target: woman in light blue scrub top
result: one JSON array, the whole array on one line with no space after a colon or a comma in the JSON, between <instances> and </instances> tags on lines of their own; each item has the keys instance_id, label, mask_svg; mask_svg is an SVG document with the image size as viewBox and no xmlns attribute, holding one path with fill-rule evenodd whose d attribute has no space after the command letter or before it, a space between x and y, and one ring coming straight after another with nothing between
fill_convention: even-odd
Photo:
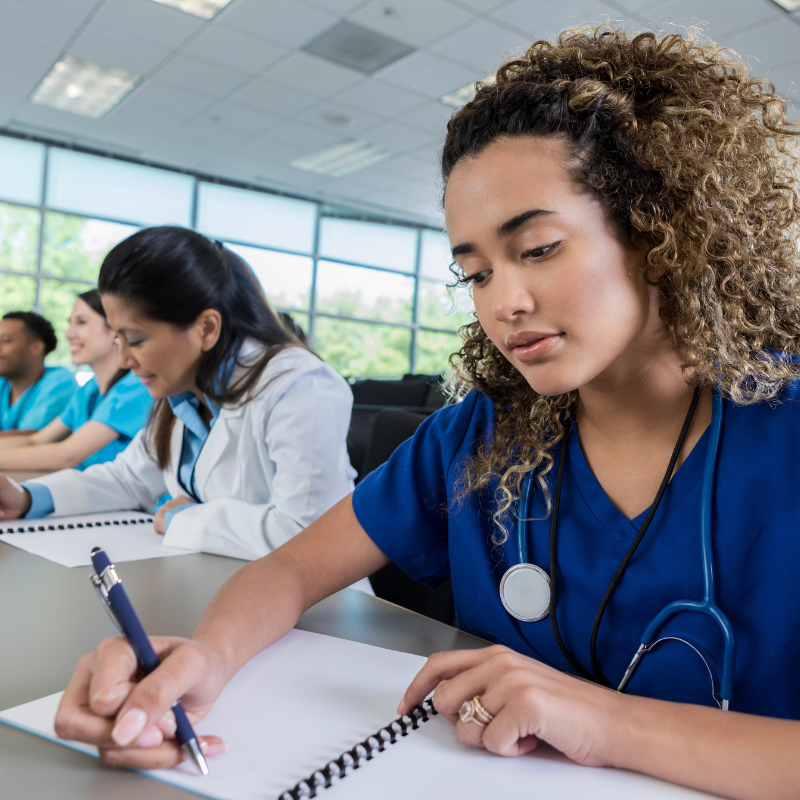
<instances>
[{"instance_id":1,"label":"woman in light blue scrub top","mask_svg":"<svg viewBox=\"0 0 800 800\"><path fill-rule=\"evenodd\" d=\"M94 372L94 377L77 390L60 416L35 433L4 437L0 442L0 470L47 470L71 468L82 470L92 465L112 460L124 449L146 422L152 403L149 392L134 375L118 367L117 347L113 331L108 326L97 289L78 295L65 337L70 343L74 365L88 365Z\"/></svg>"}]
</instances>

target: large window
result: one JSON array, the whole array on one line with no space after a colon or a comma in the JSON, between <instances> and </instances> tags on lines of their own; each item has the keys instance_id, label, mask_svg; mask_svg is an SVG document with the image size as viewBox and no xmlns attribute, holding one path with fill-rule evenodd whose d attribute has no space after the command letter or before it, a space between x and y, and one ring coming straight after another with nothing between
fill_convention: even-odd
<instances>
[{"instance_id":1,"label":"large window","mask_svg":"<svg viewBox=\"0 0 800 800\"><path fill-rule=\"evenodd\" d=\"M466 289L453 290L448 242L444 233L411 225L367 221L332 211L318 203L207 182L198 177L0 136L0 311L34 308L49 318L59 334L60 346L50 361L67 365L71 362L63 333L76 295L95 285L101 261L110 248L144 225L175 224L191 227L224 243L250 264L272 306L288 313L307 332L311 347L345 376L391 378L410 372L438 373L446 369L449 355L458 348L457 328L471 320L472 302Z\"/></svg>"}]
</instances>

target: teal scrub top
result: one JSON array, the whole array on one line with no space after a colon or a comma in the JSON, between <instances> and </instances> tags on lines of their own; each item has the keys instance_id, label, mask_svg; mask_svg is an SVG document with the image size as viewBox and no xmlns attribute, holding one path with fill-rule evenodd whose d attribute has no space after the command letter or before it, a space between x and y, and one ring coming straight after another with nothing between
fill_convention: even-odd
<instances>
[{"instance_id":1,"label":"teal scrub top","mask_svg":"<svg viewBox=\"0 0 800 800\"><path fill-rule=\"evenodd\" d=\"M89 421L102 423L118 433L118 438L90 456L75 468L83 470L92 465L113 460L118 454L124 450L139 430L145 425L153 402L151 396L138 377L129 372L112 386L105 395L100 393L96 380L93 378L75 392L69 404L61 416L61 422L73 431Z\"/></svg>"},{"instance_id":2,"label":"teal scrub top","mask_svg":"<svg viewBox=\"0 0 800 800\"><path fill-rule=\"evenodd\" d=\"M70 371L62 367L46 367L43 376L26 390L13 404L9 404L11 387L5 378L0 378L0 430L37 430L43 428L62 413L78 388L78 384Z\"/></svg>"}]
</instances>

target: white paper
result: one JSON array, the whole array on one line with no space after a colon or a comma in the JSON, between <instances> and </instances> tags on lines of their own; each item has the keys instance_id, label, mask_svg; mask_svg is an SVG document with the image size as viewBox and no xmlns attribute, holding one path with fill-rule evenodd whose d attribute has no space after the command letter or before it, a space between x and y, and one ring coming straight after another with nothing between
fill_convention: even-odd
<instances>
[{"instance_id":1,"label":"white paper","mask_svg":"<svg viewBox=\"0 0 800 800\"><path fill-rule=\"evenodd\" d=\"M163 536L154 531L152 515L144 512L128 511L112 512L59 517L51 516L35 520L17 520L0 524L0 541L67 567L91 566L91 548L102 547L115 564L133 561L192 553L197 551L163 545Z\"/></svg>"},{"instance_id":2,"label":"white paper","mask_svg":"<svg viewBox=\"0 0 800 800\"><path fill-rule=\"evenodd\" d=\"M408 684L424 662L424 658L306 632L294 631L255 658L230 682L207 717L195 727L198 734L219 734L229 745L229 753L209 759L209 777L201 778L187 762L172 770L157 770L143 774L217 800L271 800L395 719L395 709ZM449 723L440 716L435 716L334 784L331 789L317 792L324 800L404 800L416 798L495 798L534 797L538 800L687 800L712 796L625 771L579 767L548 748L520 758L503 758L459 744ZM0 713L1 721L54 740L53 723L60 693Z\"/></svg>"}]
</instances>

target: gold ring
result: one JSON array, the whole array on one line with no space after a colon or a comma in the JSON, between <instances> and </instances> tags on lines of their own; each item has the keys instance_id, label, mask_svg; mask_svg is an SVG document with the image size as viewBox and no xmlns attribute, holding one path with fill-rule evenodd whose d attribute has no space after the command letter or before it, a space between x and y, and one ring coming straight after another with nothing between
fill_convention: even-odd
<instances>
[{"instance_id":1,"label":"gold ring","mask_svg":"<svg viewBox=\"0 0 800 800\"><path fill-rule=\"evenodd\" d=\"M481 727L485 727L494 719L494 715L487 711L480 700L480 696L476 695L475 697L463 703L459 711L459 717L462 722L473 722Z\"/></svg>"}]
</instances>

